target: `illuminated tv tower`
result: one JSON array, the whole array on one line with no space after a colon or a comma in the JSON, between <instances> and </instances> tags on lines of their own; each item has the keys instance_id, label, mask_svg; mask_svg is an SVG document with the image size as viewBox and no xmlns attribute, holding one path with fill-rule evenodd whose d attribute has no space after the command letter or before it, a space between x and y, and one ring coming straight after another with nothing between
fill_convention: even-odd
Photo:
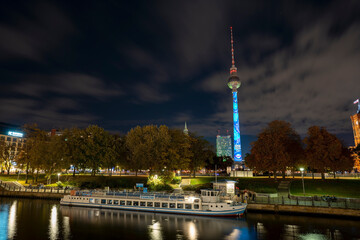
<instances>
[{"instance_id":1,"label":"illuminated tv tower","mask_svg":"<svg viewBox=\"0 0 360 240\"><path fill-rule=\"evenodd\" d=\"M234 54L233 39L232 27L230 27L231 35L231 45L232 61L232 65L230 69L230 76L228 80L228 85L231 90L232 88L233 102L233 114L234 134L233 132L234 138L234 161L239 163L243 161L241 151L241 145L240 132L239 121L238 106L237 89L241 86L241 82L237 74L237 69L235 66Z\"/></svg>"}]
</instances>

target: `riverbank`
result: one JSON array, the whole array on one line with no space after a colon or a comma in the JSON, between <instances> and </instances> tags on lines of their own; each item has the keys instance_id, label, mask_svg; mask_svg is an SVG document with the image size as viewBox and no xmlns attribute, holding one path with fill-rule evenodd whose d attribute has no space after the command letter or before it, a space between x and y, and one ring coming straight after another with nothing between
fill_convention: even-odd
<instances>
[{"instance_id":1,"label":"riverbank","mask_svg":"<svg viewBox=\"0 0 360 240\"><path fill-rule=\"evenodd\" d=\"M329 207L304 206L298 205L271 204L254 203L249 203L247 209L248 212L271 212L277 214L305 215L308 216L324 216L341 217L345 217L360 218L360 210L354 209L349 209ZM64 195L70 193L63 190L56 190L49 192L39 192L42 190L36 189L27 192L23 191L10 191L0 188L0 197L23 198L35 199L39 199L60 200Z\"/></svg>"},{"instance_id":2,"label":"riverbank","mask_svg":"<svg viewBox=\"0 0 360 240\"><path fill-rule=\"evenodd\" d=\"M248 204L247 209L248 212L270 212L278 214L302 215L311 216L322 216L343 217L360 218L360 210L353 209L335 208L324 207L302 206L287 205L271 204Z\"/></svg>"}]
</instances>

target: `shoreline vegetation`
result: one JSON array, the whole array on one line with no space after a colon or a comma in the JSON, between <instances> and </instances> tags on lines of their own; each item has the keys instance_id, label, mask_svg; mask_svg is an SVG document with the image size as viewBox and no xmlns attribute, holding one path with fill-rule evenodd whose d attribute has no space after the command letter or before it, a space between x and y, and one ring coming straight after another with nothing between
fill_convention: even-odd
<instances>
[{"instance_id":1,"label":"shoreline vegetation","mask_svg":"<svg viewBox=\"0 0 360 240\"><path fill-rule=\"evenodd\" d=\"M146 187L149 180L147 176L101 176L79 175L73 177L72 174L64 174L58 179L57 175L52 176L53 183L44 187L70 187L84 189L99 189L107 187L114 189L134 189L135 183L143 183ZM360 198L360 179L326 179L324 180L304 178L305 192L305 196L332 196L346 198ZM224 179L228 179L236 181L236 187L241 190L246 189L258 193L268 193L266 194L278 193L278 187L281 181L277 181L273 179L269 179L265 177L239 178L224 177L220 176L217 180ZM182 176L181 179L190 179L189 185L181 185L182 190L187 191L198 191L202 188L210 188L215 179L213 176L199 176L195 178L187 176ZM294 196L303 196L302 182L301 178L286 178L285 181L290 181L289 193ZM24 186L28 186L25 182L25 175L6 175L0 175L0 181L17 181ZM47 180L45 175L39 174L37 183L28 182L32 184L31 186L36 186L42 184L46 184ZM168 183L165 189L148 189L158 191L165 190L170 191L179 187L180 180L176 184Z\"/></svg>"}]
</instances>

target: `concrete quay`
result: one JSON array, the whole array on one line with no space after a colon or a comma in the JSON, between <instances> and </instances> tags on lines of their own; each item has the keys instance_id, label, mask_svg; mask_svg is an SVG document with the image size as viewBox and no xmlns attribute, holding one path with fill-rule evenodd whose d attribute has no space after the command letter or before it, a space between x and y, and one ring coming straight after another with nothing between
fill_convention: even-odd
<instances>
[{"instance_id":1,"label":"concrete quay","mask_svg":"<svg viewBox=\"0 0 360 240\"><path fill-rule=\"evenodd\" d=\"M270 204L261 204L257 203L255 204L249 203L247 207L247 211L252 212L270 212L282 214L305 215L324 215L344 217L360 218L360 210L354 209L335 208L327 207L301 206L292 205Z\"/></svg>"},{"instance_id":2,"label":"concrete quay","mask_svg":"<svg viewBox=\"0 0 360 240\"><path fill-rule=\"evenodd\" d=\"M32 191L34 192L28 191L29 192L19 191L8 191L0 188L0 196L3 197L22 198L42 199L56 200L60 200L64 195L64 193L57 193L56 191L52 192L40 192Z\"/></svg>"}]
</instances>

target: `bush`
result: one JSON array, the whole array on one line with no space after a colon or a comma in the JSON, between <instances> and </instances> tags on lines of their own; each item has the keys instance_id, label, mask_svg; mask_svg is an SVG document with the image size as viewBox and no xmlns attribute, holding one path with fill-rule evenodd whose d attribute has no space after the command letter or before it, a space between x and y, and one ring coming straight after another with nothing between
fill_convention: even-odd
<instances>
[{"instance_id":1,"label":"bush","mask_svg":"<svg viewBox=\"0 0 360 240\"><path fill-rule=\"evenodd\" d=\"M175 177L175 173L170 171L165 171L161 173L160 176L161 180L166 184L168 184L172 182L172 181Z\"/></svg>"},{"instance_id":2,"label":"bush","mask_svg":"<svg viewBox=\"0 0 360 240\"><path fill-rule=\"evenodd\" d=\"M179 177L175 177L171 180L171 184L180 184L182 179L181 179L180 175Z\"/></svg>"},{"instance_id":3,"label":"bush","mask_svg":"<svg viewBox=\"0 0 360 240\"><path fill-rule=\"evenodd\" d=\"M59 188L63 188L64 186L64 185L61 181L57 181L59 182L56 182L57 187Z\"/></svg>"},{"instance_id":4,"label":"bush","mask_svg":"<svg viewBox=\"0 0 360 240\"><path fill-rule=\"evenodd\" d=\"M151 184L148 186L149 190L154 191L172 191L173 189L170 185L166 184Z\"/></svg>"}]
</instances>

